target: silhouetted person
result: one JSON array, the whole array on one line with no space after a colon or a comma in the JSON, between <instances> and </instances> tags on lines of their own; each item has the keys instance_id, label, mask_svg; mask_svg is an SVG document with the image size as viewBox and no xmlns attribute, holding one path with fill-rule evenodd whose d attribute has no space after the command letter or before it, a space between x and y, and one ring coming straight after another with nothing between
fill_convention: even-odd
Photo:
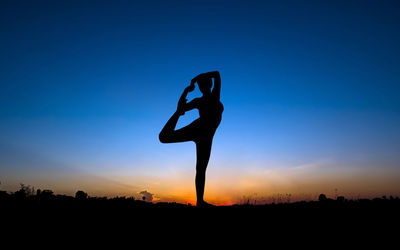
<instances>
[{"instance_id":1,"label":"silhouetted person","mask_svg":"<svg viewBox=\"0 0 400 250\"><path fill-rule=\"evenodd\" d=\"M162 130L159 135L159 140L163 143L173 143L190 141L194 141L196 145L196 175L195 180L197 200L197 206L205 206L210 205L203 200L204 193L206 169L210 157L212 142L215 132L221 121L223 109L223 105L220 101L220 97L221 79L218 71L214 71L201 74L191 80L191 84L184 91L179 100L177 110L168 121ZM200 117L188 125L180 129L175 130L176 125L180 116L185 114L185 112L193 109L198 108ZM203 96L194 99L188 103L186 97L188 93L194 90L196 81ZM214 86L211 91L213 77L214 79Z\"/></svg>"}]
</instances>

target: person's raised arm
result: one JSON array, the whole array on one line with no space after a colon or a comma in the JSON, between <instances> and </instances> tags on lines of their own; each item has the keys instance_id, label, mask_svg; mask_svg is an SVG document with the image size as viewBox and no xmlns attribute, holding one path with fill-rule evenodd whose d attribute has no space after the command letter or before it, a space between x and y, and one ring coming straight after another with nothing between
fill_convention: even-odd
<instances>
[{"instance_id":1,"label":"person's raised arm","mask_svg":"<svg viewBox=\"0 0 400 250\"><path fill-rule=\"evenodd\" d=\"M212 92L212 94L216 96L219 100L220 98L221 81L220 75L218 71L209 72L209 73L212 78L214 78L214 86Z\"/></svg>"},{"instance_id":2,"label":"person's raised arm","mask_svg":"<svg viewBox=\"0 0 400 250\"><path fill-rule=\"evenodd\" d=\"M186 104L184 109L185 111L189 111L195 108L198 108L199 98L194 98L193 100Z\"/></svg>"},{"instance_id":3,"label":"person's raised arm","mask_svg":"<svg viewBox=\"0 0 400 250\"><path fill-rule=\"evenodd\" d=\"M214 86L212 92L212 94L216 96L219 100L220 97L221 81L220 75L218 71L211 71L213 72L209 72L200 74L194 78L192 79L191 84L193 84L198 81L199 78L207 77L212 78L214 78Z\"/></svg>"},{"instance_id":4,"label":"person's raised arm","mask_svg":"<svg viewBox=\"0 0 400 250\"><path fill-rule=\"evenodd\" d=\"M177 110L178 114L183 115L184 115L185 111L191 110L189 109L187 109L189 104L191 104L189 107L191 107L194 103L192 104L193 100L189 103L187 103L187 99L186 98L188 93L194 90L194 83L191 83L191 85L185 88L185 89L180 98L178 102L178 105ZM194 108L190 108L192 109Z\"/></svg>"}]
</instances>

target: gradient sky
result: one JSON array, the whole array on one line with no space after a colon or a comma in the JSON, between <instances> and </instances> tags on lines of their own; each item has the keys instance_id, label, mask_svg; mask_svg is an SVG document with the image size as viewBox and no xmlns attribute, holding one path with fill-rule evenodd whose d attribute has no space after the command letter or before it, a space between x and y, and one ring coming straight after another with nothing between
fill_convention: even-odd
<instances>
[{"instance_id":1,"label":"gradient sky","mask_svg":"<svg viewBox=\"0 0 400 250\"><path fill-rule=\"evenodd\" d=\"M292 199L314 199L320 193L344 195L349 198L383 195L400 195L400 1L190 1L0 1L0 189L14 191L23 183L65 194L74 194L79 188L94 196L109 196L122 195L140 197L139 192L146 190L162 201L194 202L195 143L161 144L158 140L158 133L175 109L180 95L193 77L202 72L219 70L222 78L221 99L225 107L221 124L215 136L207 177L205 199L216 204L230 204L249 198L267 202L281 195L291 194ZM186 125L198 116L197 111L190 111L178 122L179 127ZM201 95L197 88L188 99Z\"/></svg>"}]
</instances>

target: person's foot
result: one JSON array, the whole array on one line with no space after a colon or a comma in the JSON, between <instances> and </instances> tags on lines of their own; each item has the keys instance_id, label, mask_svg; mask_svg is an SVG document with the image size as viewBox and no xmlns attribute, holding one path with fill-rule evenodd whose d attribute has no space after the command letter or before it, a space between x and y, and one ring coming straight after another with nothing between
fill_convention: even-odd
<instances>
[{"instance_id":1,"label":"person's foot","mask_svg":"<svg viewBox=\"0 0 400 250\"><path fill-rule=\"evenodd\" d=\"M199 207L215 207L215 205L208 203L204 201L201 201L197 202L196 206Z\"/></svg>"}]
</instances>

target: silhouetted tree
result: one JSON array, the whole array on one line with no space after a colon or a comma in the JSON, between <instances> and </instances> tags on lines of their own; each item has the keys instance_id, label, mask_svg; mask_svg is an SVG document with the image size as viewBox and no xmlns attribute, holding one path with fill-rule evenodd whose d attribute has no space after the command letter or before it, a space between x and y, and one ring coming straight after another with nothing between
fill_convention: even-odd
<instances>
[{"instance_id":1,"label":"silhouetted tree","mask_svg":"<svg viewBox=\"0 0 400 250\"><path fill-rule=\"evenodd\" d=\"M88 195L88 194L83 191L80 190L76 192L75 197L75 198L79 200L83 200L87 199Z\"/></svg>"},{"instance_id":2,"label":"silhouetted tree","mask_svg":"<svg viewBox=\"0 0 400 250\"><path fill-rule=\"evenodd\" d=\"M323 202L327 200L327 198L325 194L320 194L318 200L321 202Z\"/></svg>"},{"instance_id":3,"label":"silhouetted tree","mask_svg":"<svg viewBox=\"0 0 400 250\"><path fill-rule=\"evenodd\" d=\"M20 190L17 191L13 194L18 198L25 198L29 196L32 196L34 193L34 188L29 185L25 185L21 183L20 186Z\"/></svg>"}]
</instances>

